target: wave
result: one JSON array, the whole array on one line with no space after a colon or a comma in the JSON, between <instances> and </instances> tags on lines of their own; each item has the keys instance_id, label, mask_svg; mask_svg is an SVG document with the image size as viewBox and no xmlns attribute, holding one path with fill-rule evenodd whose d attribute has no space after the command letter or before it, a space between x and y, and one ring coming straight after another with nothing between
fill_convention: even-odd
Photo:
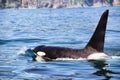
<instances>
[{"instance_id":1,"label":"wave","mask_svg":"<svg viewBox=\"0 0 120 80\"><path fill-rule=\"evenodd\" d=\"M0 39L0 45L6 44L10 42L21 42L28 43L41 41L47 41L47 39L17 39L5 40Z\"/></svg>"},{"instance_id":2,"label":"wave","mask_svg":"<svg viewBox=\"0 0 120 80\"><path fill-rule=\"evenodd\" d=\"M120 30L108 30L106 31L113 32L118 32L119 34Z\"/></svg>"}]
</instances>

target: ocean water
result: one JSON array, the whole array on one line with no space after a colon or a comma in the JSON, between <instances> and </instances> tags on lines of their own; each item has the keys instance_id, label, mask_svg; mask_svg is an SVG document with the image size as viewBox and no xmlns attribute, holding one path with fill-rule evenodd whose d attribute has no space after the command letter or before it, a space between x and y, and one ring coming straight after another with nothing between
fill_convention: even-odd
<instances>
[{"instance_id":1,"label":"ocean water","mask_svg":"<svg viewBox=\"0 0 120 80\"><path fill-rule=\"evenodd\" d=\"M76 8L64 9L66 8L60 9L8 9L0 10L0 80L54 80L119 80L120 78L120 7L103 7L99 8ZM39 45L60 46L74 48L82 48L86 45L93 33L95 29L101 15L106 9L110 10L107 27L105 43L105 53L113 57L113 59L109 59L104 61L98 61L76 60L58 61L42 62L38 62L32 61L32 58L25 56L20 55L17 53L24 52L25 48L29 49L33 49L35 47Z\"/></svg>"}]
</instances>

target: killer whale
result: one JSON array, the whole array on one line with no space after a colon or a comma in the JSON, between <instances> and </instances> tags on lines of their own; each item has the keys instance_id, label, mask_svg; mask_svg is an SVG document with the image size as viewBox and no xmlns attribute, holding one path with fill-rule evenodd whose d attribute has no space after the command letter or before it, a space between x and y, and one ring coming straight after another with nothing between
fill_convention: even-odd
<instances>
[{"instance_id":1,"label":"killer whale","mask_svg":"<svg viewBox=\"0 0 120 80\"><path fill-rule=\"evenodd\" d=\"M107 23L108 18L109 10L106 10L102 15L99 21L94 33L93 34L91 38L87 44L83 49L76 49L63 47L53 46L48 46L42 45L38 46L33 49L33 52L37 54L39 52L43 52L45 53L44 55L44 59L47 60L45 61L50 60L58 58L71 58L76 59L81 58L94 59L109 58L110 58L109 56L104 53L104 49L105 35ZM99 58L95 57L97 56L99 56ZM95 56L94 55L95 53Z\"/></svg>"}]
</instances>

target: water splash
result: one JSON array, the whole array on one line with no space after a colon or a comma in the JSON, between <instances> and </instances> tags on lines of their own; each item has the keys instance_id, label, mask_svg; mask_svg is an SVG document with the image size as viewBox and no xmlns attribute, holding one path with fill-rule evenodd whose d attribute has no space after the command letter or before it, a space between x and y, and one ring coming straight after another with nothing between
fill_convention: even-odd
<instances>
[{"instance_id":1,"label":"water splash","mask_svg":"<svg viewBox=\"0 0 120 80\"><path fill-rule=\"evenodd\" d=\"M23 47L16 53L20 55L21 53L22 55L27 54L25 52L28 48L24 46L25 47Z\"/></svg>"},{"instance_id":2,"label":"water splash","mask_svg":"<svg viewBox=\"0 0 120 80\"><path fill-rule=\"evenodd\" d=\"M120 56L111 56L113 60L114 59L120 59Z\"/></svg>"}]
</instances>

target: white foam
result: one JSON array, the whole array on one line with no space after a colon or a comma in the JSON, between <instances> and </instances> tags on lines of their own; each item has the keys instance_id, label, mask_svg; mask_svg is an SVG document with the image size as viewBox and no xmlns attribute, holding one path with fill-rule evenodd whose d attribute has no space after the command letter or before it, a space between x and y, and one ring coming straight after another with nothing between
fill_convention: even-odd
<instances>
[{"instance_id":1,"label":"white foam","mask_svg":"<svg viewBox=\"0 0 120 80\"><path fill-rule=\"evenodd\" d=\"M70 58L58 58L54 59L56 60L60 61L58 60L62 61L66 61L77 60L86 60L86 58L80 58L76 59Z\"/></svg>"},{"instance_id":2,"label":"white foam","mask_svg":"<svg viewBox=\"0 0 120 80\"><path fill-rule=\"evenodd\" d=\"M75 61L79 61L79 60L100 60L100 59L106 59L107 60L107 59L120 59L120 56L109 56L103 53L101 55L100 53L98 55L96 54L95 55L99 56L99 57L96 57L97 56L91 55L91 56L94 56L95 58L89 56L89 58L78 58L78 59L73 59L73 58L58 58L54 60L58 60L58 61L74 61L75 60ZM101 56L102 55L102 56Z\"/></svg>"},{"instance_id":3,"label":"white foam","mask_svg":"<svg viewBox=\"0 0 120 80\"><path fill-rule=\"evenodd\" d=\"M28 48L27 47L23 47L16 53L19 54L25 54L25 52Z\"/></svg>"}]
</instances>

